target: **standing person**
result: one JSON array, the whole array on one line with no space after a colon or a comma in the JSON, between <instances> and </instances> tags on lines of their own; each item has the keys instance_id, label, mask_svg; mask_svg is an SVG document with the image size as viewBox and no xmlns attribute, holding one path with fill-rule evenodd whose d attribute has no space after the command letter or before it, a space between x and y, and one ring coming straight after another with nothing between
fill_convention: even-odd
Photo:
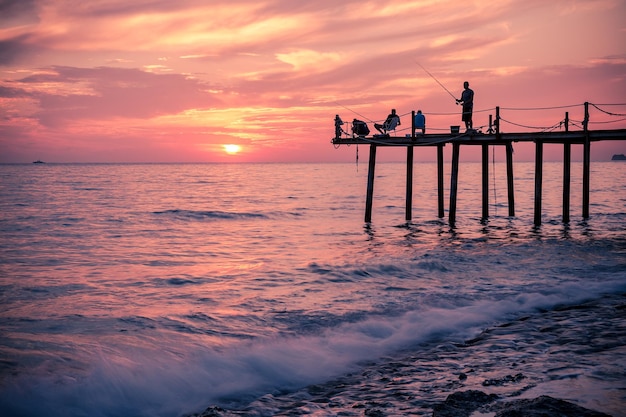
<instances>
[{"instance_id":1,"label":"standing person","mask_svg":"<svg viewBox=\"0 0 626 417\"><path fill-rule=\"evenodd\" d=\"M337 139L341 138L343 131L342 127L341 127L344 123L338 114L337 116L336 114L335 121L335 138Z\"/></svg>"},{"instance_id":2,"label":"standing person","mask_svg":"<svg viewBox=\"0 0 626 417\"><path fill-rule=\"evenodd\" d=\"M416 130L421 129L422 134L425 134L425 128L426 120L425 116L422 112L421 110L418 110L414 118L414 126Z\"/></svg>"},{"instance_id":3,"label":"standing person","mask_svg":"<svg viewBox=\"0 0 626 417\"><path fill-rule=\"evenodd\" d=\"M374 126L381 134L386 135L388 131L393 130L400 124L400 117L396 114L396 110L393 108L383 124L375 123Z\"/></svg>"},{"instance_id":4,"label":"standing person","mask_svg":"<svg viewBox=\"0 0 626 417\"><path fill-rule=\"evenodd\" d=\"M469 82L465 81L464 84L464 90L462 93L461 98L456 100L457 104L462 103L462 119L465 123L466 129L468 131L473 129L472 112L473 114L473 102L474 94L473 90L469 88Z\"/></svg>"}]
</instances>

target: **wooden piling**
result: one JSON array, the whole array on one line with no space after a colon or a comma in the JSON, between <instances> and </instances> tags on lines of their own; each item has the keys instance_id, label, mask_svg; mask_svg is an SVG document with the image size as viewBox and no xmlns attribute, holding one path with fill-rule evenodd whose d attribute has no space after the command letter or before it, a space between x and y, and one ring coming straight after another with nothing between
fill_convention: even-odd
<instances>
[{"instance_id":1,"label":"wooden piling","mask_svg":"<svg viewBox=\"0 0 626 417\"><path fill-rule=\"evenodd\" d=\"M413 168L414 146L407 146L407 154L406 177L406 201L405 218L407 221L411 220L412 215L412 211L413 179Z\"/></svg>"},{"instance_id":2,"label":"wooden piling","mask_svg":"<svg viewBox=\"0 0 626 417\"><path fill-rule=\"evenodd\" d=\"M585 136L583 146L583 194L582 198L583 200L582 215L583 219L589 219L590 185L590 140L588 127L589 117L589 102L584 102L584 114L583 127Z\"/></svg>"},{"instance_id":3,"label":"wooden piling","mask_svg":"<svg viewBox=\"0 0 626 417\"><path fill-rule=\"evenodd\" d=\"M460 144L457 142L453 142L453 153L452 157L451 178L450 194L449 213L449 224L454 227L456 218L457 193L458 187L459 162Z\"/></svg>"},{"instance_id":4,"label":"wooden piling","mask_svg":"<svg viewBox=\"0 0 626 417\"><path fill-rule=\"evenodd\" d=\"M376 154L377 147L375 144L371 144L369 154L368 179L367 190L366 203L365 218L365 222L367 223L371 222L372 214L373 193L374 185L375 172Z\"/></svg>"},{"instance_id":5,"label":"wooden piling","mask_svg":"<svg viewBox=\"0 0 626 417\"><path fill-rule=\"evenodd\" d=\"M563 165L563 192L562 211L563 223L570 223L570 205L571 171L571 144L568 142L564 142ZM565 132L568 132L569 118L569 113L565 112Z\"/></svg>"},{"instance_id":6,"label":"wooden piling","mask_svg":"<svg viewBox=\"0 0 626 417\"><path fill-rule=\"evenodd\" d=\"M542 199L542 172L543 150L543 142L540 138L535 141L536 148L535 161L535 189L534 212L534 225L537 226L541 225Z\"/></svg>"},{"instance_id":7,"label":"wooden piling","mask_svg":"<svg viewBox=\"0 0 626 417\"><path fill-rule=\"evenodd\" d=\"M482 150L482 219L485 220L489 217L489 206L488 208L489 200L489 148L488 144L481 144Z\"/></svg>"},{"instance_id":8,"label":"wooden piling","mask_svg":"<svg viewBox=\"0 0 626 417\"><path fill-rule=\"evenodd\" d=\"M444 163L443 144L439 144L437 147L437 161L438 183L438 217L443 219L444 215Z\"/></svg>"},{"instance_id":9,"label":"wooden piling","mask_svg":"<svg viewBox=\"0 0 626 417\"><path fill-rule=\"evenodd\" d=\"M514 183L513 160L513 147L511 142L506 143L506 153L507 175L508 204L509 212L509 216L515 216L515 210L514 187Z\"/></svg>"}]
</instances>

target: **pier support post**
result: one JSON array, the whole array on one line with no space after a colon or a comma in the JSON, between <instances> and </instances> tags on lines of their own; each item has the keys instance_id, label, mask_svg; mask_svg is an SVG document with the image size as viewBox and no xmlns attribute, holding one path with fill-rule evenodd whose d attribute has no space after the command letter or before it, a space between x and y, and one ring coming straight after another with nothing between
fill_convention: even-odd
<instances>
[{"instance_id":1,"label":"pier support post","mask_svg":"<svg viewBox=\"0 0 626 417\"><path fill-rule=\"evenodd\" d=\"M571 173L571 143L564 142L563 167L563 196L562 209L563 223L570 223L570 195ZM567 111L565 114L565 132L569 131L568 127L569 121L569 114Z\"/></svg>"},{"instance_id":2,"label":"pier support post","mask_svg":"<svg viewBox=\"0 0 626 417\"><path fill-rule=\"evenodd\" d=\"M589 102L584 102L584 116L583 125L585 134L585 138L583 146L583 193L582 197L583 201L582 215L583 219L589 219L590 187L590 141L588 128L589 116Z\"/></svg>"},{"instance_id":3,"label":"pier support post","mask_svg":"<svg viewBox=\"0 0 626 417\"><path fill-rule=\"evenodd\" d=\"M438 184L438 217L443 219L444 215L444 161L443 144L437 144L437 162Z\"/></svg>"},{"instance_id":4,"label":"pier support post","mask_svg":"<svg viewBox=\"0 0 626 417\"><path fill-rule=\"evenodd\" d=\"M482 219L485 220L489 217L489 206L488 208L489 200L489 146L486 144L482 144L482 209Z\"/></svg>"},{"instance_id":5,"label":"pier support post","mask_svg":"<svg viewBox=\"0 0 626 417\"><path fill-rule=\"evenodd\" d=\"M371 144L370 147L369 158L368 175L367 192L366 199L365 222L367 223L371 222L372 214L373 193L375 173L376 153L377 147L375 144Z\"/></svg>"},{"instance_id":6,"label":"pier support post","mask_svg":"<svg viewBox=\"0 0 626 417\"><path fill-rule=\"evenodd\" d=\"M535 185L534 218L534 225L537 226L541 225L542 199L542 176L543 144L542 140L536 140L535 169Z\"/></svg>"},{"instance_id":7,"label":"pier support post","mask_svg":"<svg viewBox=\"0 0 626 417\"><path fill-rule=\"evenodd\" d=\"M506 146L507 179L508 201L509 216L515 216L515 210L514 187L513 159L513 147L511 142L508 142Z\"/></svg>"},{"instance_id":8,"label":"pier support post","mask_svg":"<svg viewBox=\"0 0 626 417\"><path fill-rule=\"evenodd\" d=\"M458 188L459 160L460 146L459 142L453 142L453 149L452 161L451 174L450 198L449 217L449 221L450 225L454 227L456 219L457 192Z\"/></svg>"},{"instance_id":9,"label":"pier support post","mask_svg":"<svg viewBox=\"0 0 626 417\"><path fill-rule=\"evenodd\" d=\"M407 221L411 220L412 214L413 177L413 166L414 146L407 146L407 155L406 178L406 203L405 218Z\"/></svg>"}]
</instances>

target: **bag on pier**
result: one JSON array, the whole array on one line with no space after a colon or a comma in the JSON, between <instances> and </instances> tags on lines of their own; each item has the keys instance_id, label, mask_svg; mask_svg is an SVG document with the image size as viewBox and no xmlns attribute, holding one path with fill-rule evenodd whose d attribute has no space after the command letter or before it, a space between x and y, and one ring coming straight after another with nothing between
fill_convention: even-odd
<instances>
[{"instance_id":1,"label":"bag on pier","mask_svg":"<svg viewBox=\"0 0 626 417\"><path fill-rule=\"evenodd\" d=\"M352 131L354 135L360 136L364 136L369 135L370 131L366 123L363 121L356 119L354 119L352 123Z\"/></svg>"}]
</instances>

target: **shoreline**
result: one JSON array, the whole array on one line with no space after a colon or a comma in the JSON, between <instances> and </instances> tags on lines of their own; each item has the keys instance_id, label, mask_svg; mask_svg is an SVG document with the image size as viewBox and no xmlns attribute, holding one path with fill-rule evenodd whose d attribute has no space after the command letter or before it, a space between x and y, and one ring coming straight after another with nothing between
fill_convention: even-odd
<instances>
[{"instance_id":1,"label":"shoreline","mask_svg":"<svg viewBox=\"0 0 626 417\"><path fill-rule=\"evenodd\" d=\"M484 330L474 338L460 343L445 341L419 345L374 363L363 363L359 371L324 383L312 385L296 391L269 393L244 406L234 404L212 405L200 413L185 414L186 417L287 416L312 414L326 416L404 416L408 415L442 417L456 416L507 416L509 411L523 407L529 412L523 416L533 416L530 410L560 410L562 416L619 416L623 399L618 396L626 387L623 377L626 354L626 293L528 315ZM605 373L606 381L598 381L597 373Z\"/></svg>"}]
</instances>

